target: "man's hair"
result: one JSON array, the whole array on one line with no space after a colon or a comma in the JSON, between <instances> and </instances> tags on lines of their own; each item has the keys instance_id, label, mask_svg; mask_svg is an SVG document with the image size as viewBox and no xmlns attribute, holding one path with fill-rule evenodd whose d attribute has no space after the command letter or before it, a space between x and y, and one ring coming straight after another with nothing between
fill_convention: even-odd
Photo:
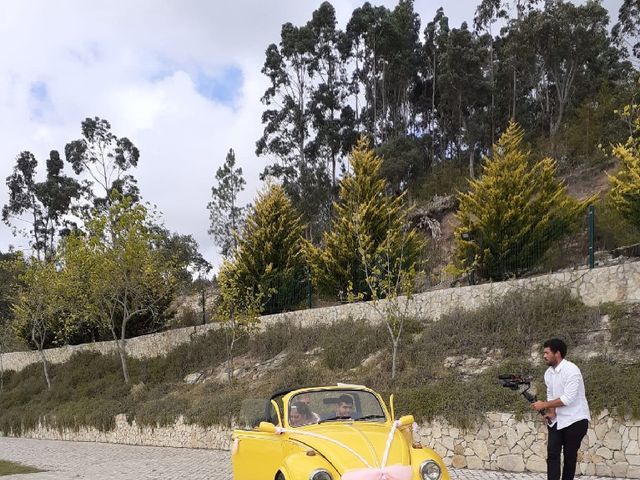
<instances>
[{"instance_id":1,"label":"man's hair","mask_svg":"<svg viewBox=\"0 0 640 480\"><path fill-rule=\"evenodd\" d=\"M560 352L563 359L566 355L567 351L567 347L564 341L560 339L556 338L552 338L543 343L543 348L549 348L552 353Z\"/></svg>"},{"instance_id":2,"label":"man's hair","mask_svg":"<svg viewBox=\"0 0 640 480\"><path fill-rule=\"evenodd\" d=\"M312 414L307 404L301 403L293 403L295 404L291 407L296 409L303 417L307 419L312 418Z\"/></svg>"},{"instance_id":3,"label":"man's hair","mask_svg":"<svg viewBox=\"0 0 640 480\"><path fill-rule=\"evenodd\" d=\"M346 404L353 405L353 399L350 395L344 394L338 398L338 405L345 403Z\"/></svg>"}]
</instances>

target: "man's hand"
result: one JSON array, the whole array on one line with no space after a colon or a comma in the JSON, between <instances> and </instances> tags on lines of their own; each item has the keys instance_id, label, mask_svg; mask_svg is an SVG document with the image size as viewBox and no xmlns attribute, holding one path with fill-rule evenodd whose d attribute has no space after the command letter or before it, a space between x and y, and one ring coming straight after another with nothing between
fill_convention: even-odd
<instances>
[{"instance_id":1,"label":"man's hand","mask_svg":"<svg viewBox=\"0 0 640 480\"><path fill-rule=\"evenodd\" d=\"M548 408L546 411L545 415L543 417L546 421L549 424L553 422L553 421L556 417L556 409L554 408Z\"/></svg>"},{"instance_id":2,"label":"man's hand","mask_svg":"<svg viewBox=\"0 0 640 480\"><path fill-rule=\"evenodd\" d=\"M542 409L548 408L547 402L541 401L537 401L531 404L531 405L534 410L539 411L544 410Z\"/></svg>"}]
</instances>

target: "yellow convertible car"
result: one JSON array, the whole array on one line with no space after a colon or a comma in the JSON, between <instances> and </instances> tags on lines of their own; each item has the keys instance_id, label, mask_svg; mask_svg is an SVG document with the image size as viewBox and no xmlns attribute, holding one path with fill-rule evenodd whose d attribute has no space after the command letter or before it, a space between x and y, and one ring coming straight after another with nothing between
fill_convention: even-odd
<instances>
[{"instance_id":1,"label":"yellow convertible car","mask_svg":"<svg viewBox=\"0 0 640 480\"><path fill-rule=\"evenodd\" d=\"M235 430L232 437L233 480L450 480L441 458L432 450L422 446L413 438L414 418L409 415L394 419L393 395L390 400L390 412L378 393L363 386L339 384L335 386L306 388L275 393L267 402L263 412L252 421L255 427Z\"/></svg>"}]
</instances>

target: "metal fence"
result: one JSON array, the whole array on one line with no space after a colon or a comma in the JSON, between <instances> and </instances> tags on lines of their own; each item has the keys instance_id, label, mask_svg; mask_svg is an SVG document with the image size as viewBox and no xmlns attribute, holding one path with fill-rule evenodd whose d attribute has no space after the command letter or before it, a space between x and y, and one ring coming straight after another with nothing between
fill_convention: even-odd
<instances>
[{"instance_id":1,"label":"metal fence","mask_svg":"<svg viewBox=\"0 0 640 480\"><path fill-rule=\"evenodd\" d=\"M602 205L590 205L576 224L568 230L561 226L558 231L552 229L532 242L520 245L507 242L508 249L495 248L495 238L508 238L509 232L493 233L493 238L472 238L481 249L491 245L493 249L491 265L477 264L464 275L453 276L447 267L452 261L454 242L452 238L452 225L447 226L449 232L431 239L428 243L425 262L417 277L416 293L439 289L547 274L561 271L610 265L631 260L640 260L640 232L621 219L615 212ZM271 302L272 311L288 311L342 304L348 299L323 295L313 290L312 279L308 276L300 282L291 285L285 291L275 292Z\"/></svg>"},{"instance_id":2,"label":"metal fence","mask_svg":"<svg viewBox=\"0 0 640 480\"><path fill-rule=\"evenodd\" d=\"M622 219L617 212L603 204L588 206L579 222L570 229L552 230L534 241L521 245L506 242L506 246L495 238L507 238L510 232L499 232L488 238L466 238L476 244L479 249L491 249L489 262L473 262L470 258L467 264L472 266L466 275L455 277L449 273L446 267L452 260L453 243L450 238L434 238L430 244L423 281L418 285L418 291L426 291L436 288L443 288L545 274L580 268L592 268L620 263L630 260L640 260L640 231Z\"/></svg>"}]
</instances>

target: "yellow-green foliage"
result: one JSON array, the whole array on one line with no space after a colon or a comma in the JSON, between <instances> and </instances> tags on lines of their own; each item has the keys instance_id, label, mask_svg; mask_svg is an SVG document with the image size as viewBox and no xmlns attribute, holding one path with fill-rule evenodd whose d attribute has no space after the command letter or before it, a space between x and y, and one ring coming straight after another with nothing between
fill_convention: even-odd
<instances>
[{"instance_id":1,"label":"yellow-green foliage","mask_svg":"<svg viewBox=\"0 0 640 480\"><path fill-rule=\"evenodd\" d=\"M609 177L611 185L610 198L616 208L626 220L636 227L640 227L640 105L626 105L621 115L628 119L632 127L632 134L624 145L614 146L613 153L621 161L621 169L614 175Z\"/></svg>"},{"instance_id":2,"label":"yellow-green foliage","mask_svg":"<svg viewBox=\"0 0 640 480\"><path fill-rule=\"evenodd\" d=\"M207 426L219 423L229 425L238 414L243 398L266 398L275 391L285 388L341 382L365 384L385 394L395 393L398 414L412 413L420 420L441 416L457 425L468 426L488 411L531 412L530 406L519 394L500 386L496 374L513 372L533 375L538 394L544 394L543 374L545 365L531 363L531 346L538 343L538 355L542 355L540 341L555 335L563 336L569 347L569 355L582 369L592 414L596 415L605 408L616 414L640 418L640 364L620 364L618 355L587 360L574 356L575 346L589 347L591 333L600 326L600 313L610 313L614 338L637 338L637 329L629 322L617 323L617 317L635 318L634 309L624 306L589 307L570 297L568 291L555 289L511 293L497 298L489 305L476 311L458 311L442 317L438 322L422 325L415 323L404 338L398 375L394 383L383 372L391 367L384 325L351 320L303 327L287 322L267 325L265 329L238 341L235 355L250 355L258 361L272 358L284 351L288 356L284 364L273 370L265 370L263 377L245 376L230 384L209 380L205 384L187 385L183 378L198 371L210 376L225 359L226 332L217 328L159 357L130 360L131 384L126 386L120 379L118 356L86 352L77 353L67 363L51 365L52 389L48 390L37 365L31 365L20 372L6 371L4 390L0 390L0 432L18 434L43 422L54 428L79 429L88 425L103 430L114 429L115 415L123 413L140 425L170 425L182 414L187 422ZM486 360L495 367L478 374L470 374L444 366L445 358L458 357ZM632 353L639 347L634 343L617 345ZM364 360L374 354L378 356L375 364L361 365Z\"/></svg>"},{"instance_id":3,"label":"yellow-green foliage","mask_svg":"<svg viewBox=\"0 0 640 480\"><path fill-rule=\"evenodd\" d=\"M382 159L376 155L366 139L361 138L353 149L349 161L352 172L344 176L340 184L339 201L334 203L334 217L330 231L324 234L320 247L307 243L305 248L312 271L314 281L325 294L336 295L350 291L356 295L363 294L368 297L371 293L366 281L367 276L362 258L372 259L391 258L394 265L390 276L397 276L400 271L408 271L415 265L421 254L424 246L416 231L408 227L403 195L393 197L386 195L387 185L380 172Z\"/></svg>"},{"instance_id":4,"label":"yellow-green foliage","mask_svg":"<svg viewBox=\"0 0 640 480\"><path fill-rule=\"evenodd\" d=\"M13 327L17 334L29 342L34 347L43 348L48 337L53 337L64 329L60 322L60 315L63 305L61 293L62 287L60 276L53 261L33 258L26 264L25 269L20 278L22 286L13 307L14 318Z\"/></svg>"},{"instance_id":5,"label":"yellow-green foliage","mask_svg":"<svg viewBox=\"0 0 640 480\"><path fill-rule=\"evenodd\" d=\"M249 289L255 294L261 292L266 295L265 313L273 313L287 309L299 302L306 295L304 259L301 250L304 227L297 212L281 186L272 185L258 195L255 206L247 218L245 227L238 239L238 246L231 259L223 265L221 275L231 279L238 289L243 292Z\"/></svg>"},{"instance_id":6,"label":"yellow-green foliage","mask_svg":"<svg viewBox=\"0 0 640 480\"><path fill-rule=\"evenodd\" d=\"M523 144L524 131L513 121L493 148L492 158L485 158L482 177L476 180L471 180L469 193L460 193L460 206L456 215L461 224L455 231L455 246L452 270L458 274L476 268L484 278L500 279L525 272L538 263L553 243L569 232L577 217L592 199L578 202L567 195L565 184L556 178L556 165L554 159L548 158L532 163L531 152Z\"/></svg>"}]
</instances>

